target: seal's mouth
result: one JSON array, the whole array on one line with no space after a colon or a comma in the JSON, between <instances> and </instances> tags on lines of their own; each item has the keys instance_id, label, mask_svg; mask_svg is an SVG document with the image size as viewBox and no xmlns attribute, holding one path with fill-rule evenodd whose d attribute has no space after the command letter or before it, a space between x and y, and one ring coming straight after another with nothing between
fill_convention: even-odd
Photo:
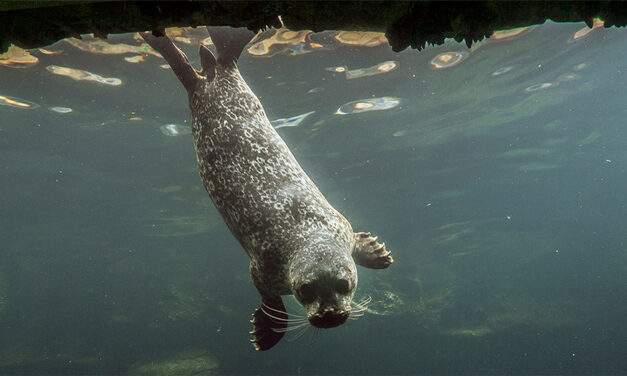
<instances>
[{"instance_id":1,"label":"seal's mouth","mask_svg":"<svg viewBox=\"0 0 627 376\"><path fill-rule=\"evenodd\" d=\"M336 327L344 323L350 316L350 312L343 310L336 310L332 308L327 308L322 312L318 312L313 315L309 318L309 322L314 326L320 328L329 328Z\"/></svg>"}]
</instances>

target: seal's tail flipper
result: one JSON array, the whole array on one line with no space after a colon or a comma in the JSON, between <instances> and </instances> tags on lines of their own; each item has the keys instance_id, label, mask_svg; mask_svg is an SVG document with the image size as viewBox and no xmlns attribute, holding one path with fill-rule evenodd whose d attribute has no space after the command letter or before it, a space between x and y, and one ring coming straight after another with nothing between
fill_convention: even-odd
<instances>
[{"instance_id":1,"label":"seal's tail flipper","mask_svg":"<svg viewBox=\"0 0 627 376\"><path fill-rule=\"evenodd\" d=\"M252 40L255 35L255 33L245 28L235 28L227 26L222 27L207 27L210 36L216 48L218 57L217 58L218 63L224 65L230 65L236 63L245 46Z\"/></svg>"},{"instance_id":2,"label":"seal's tail flipper","mask_svg":"<svg viewBox=\"0 0 627 376\"><path fill-rule=\"evenodd\" d=\"M141 37L166 60L176 75L188 92L193 92L196 88L201 78L192 66L184 53L174 45L170 39L166 35L164 30L156 30L151 33L140 33Z\"/></svg>"},{"instance_id":3,"label":"seal's tail flipper","mask_svg":"<svg viewBox=\"0 0 627 376\"><path fill-rule=\"evenodd\" d=\"M256 350L263 351L268 350L278 343L282 338L287 327L287 322L288 316L286 312L285 307L280 296L270 298L262 298L261 306L254 312L251 321L253 325L253 329L250 333L253 337L251 340Z\"/></svg>"},{"instance_id":4,"label":"seal's tail flipper","mask_svg":"<svg viewBox=\"0 0 627 376\"><path fill-rule=\"evenodd\" d=\"M361 232L355 234L355 239L356 241L352 256L356 264L367 268L376 269L382 269L386 268L393 263L393 259L390 254L390 252L385 249L385 244L380 244L376 241L376 237L371 237L370 233Z\"/></svg>"}]
</instances>

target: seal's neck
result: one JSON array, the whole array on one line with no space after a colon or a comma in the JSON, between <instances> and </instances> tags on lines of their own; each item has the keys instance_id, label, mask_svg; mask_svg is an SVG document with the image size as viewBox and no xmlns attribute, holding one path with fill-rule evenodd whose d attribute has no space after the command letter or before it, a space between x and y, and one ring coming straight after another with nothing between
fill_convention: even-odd
<instances>
[{"instance_id":1,"label":"seal's neck","mask_svg":"<svg viewBox=\"0 0 627 376\"><path fill-rule=\"evenodd\" d=\"M291 252L289 260L287 264L287 274L290 290L294 293L295 286L312 281L324 275L328 276L350 274L357 271L350 252L345 243L340 242L336 239L325 237L319 237L311 236L306 243L300 245Z\"/></svg>"}]
</instances>

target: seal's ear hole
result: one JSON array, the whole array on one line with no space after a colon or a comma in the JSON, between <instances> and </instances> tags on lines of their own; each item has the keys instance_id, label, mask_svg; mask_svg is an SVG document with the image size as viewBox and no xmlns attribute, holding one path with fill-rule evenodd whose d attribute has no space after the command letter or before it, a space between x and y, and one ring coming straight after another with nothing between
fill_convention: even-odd
<instances>
[{"instance_id":1,"label":"seal's ear hole","mask_svg":"<svg viewBox=\"0 0 627 376\"><path fill-rule=\"evenodd\" d=\"M340 279L336 281L336 285L335 288L338 293L343 294L348 294L350 291L350 285L348 280L344 279Z\"/></svg>"},{"instance_id":2,"label":"seal's ear hole","mask_svg":"<svg viewBox=\"0 0 627 376\"><path fill-rule=\"evenodd\" d=\"M314 301L314 290L310 283L306 283L308 284L303 284L297 291L302 303L309 303Z\"/></svg>"}]
</instances>

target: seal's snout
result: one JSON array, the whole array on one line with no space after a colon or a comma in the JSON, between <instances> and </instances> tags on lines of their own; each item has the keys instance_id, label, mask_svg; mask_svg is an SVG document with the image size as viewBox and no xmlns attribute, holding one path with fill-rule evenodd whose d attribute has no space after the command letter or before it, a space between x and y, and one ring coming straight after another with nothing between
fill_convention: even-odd
<instances>
[{"instance_id":1,"label":"seal's snout","mask_svg":"<svg viewBox=\"0 0 627 376\"><path fill-rule=\"evenodd\" d=\"M337 310L331 307L327 307L324 311L316 313L309 318L310 323L314 326L320 328L330 328L338 326L344 323L348 319L350 312L343 310Z\"/></svg>"}]
</instances>

